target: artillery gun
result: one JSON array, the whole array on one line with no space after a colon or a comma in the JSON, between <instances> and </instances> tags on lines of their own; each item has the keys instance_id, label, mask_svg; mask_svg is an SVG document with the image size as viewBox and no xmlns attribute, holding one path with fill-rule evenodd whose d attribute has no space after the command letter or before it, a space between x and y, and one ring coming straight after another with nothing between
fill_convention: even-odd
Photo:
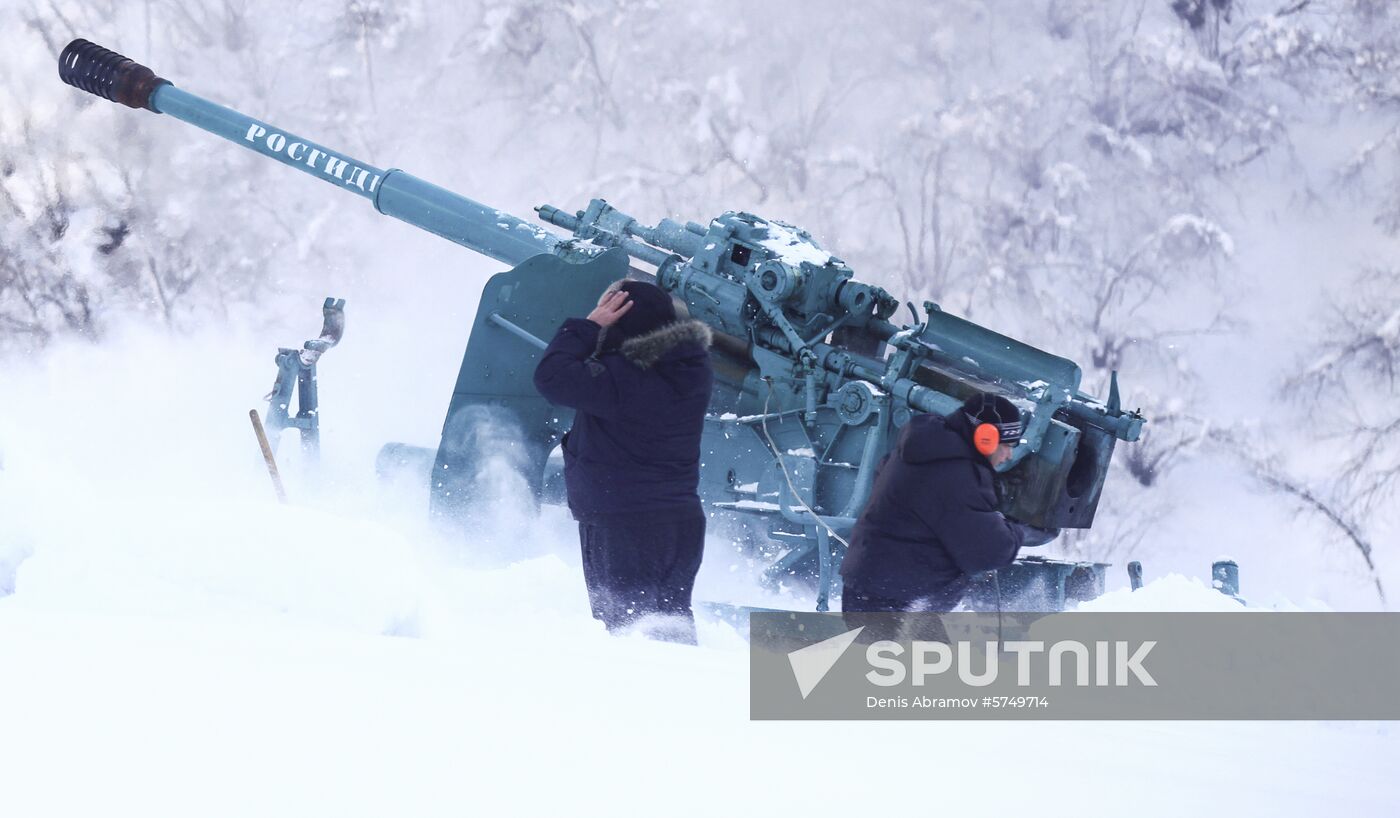
<instances>
[{"instance_id":1,"label":"artillery gun","mask_svg":"<svg viewBox=\"0 0 1400 818\"><path fill-rule=\"evenodd\" d=\"M1106 402L1080 392L1081 372L1077 364L943 311L935 303L908 304L910 323L893 323L900 303L884 289L857 281L850 267L793 225L743 212L727 212L705 223L664 219L650 227L599 198L577 212L546 205L536 208L540 221L569 232L563 236L395 169L382 169L180 89L129 59L80 38L62 50L59 73L64 82L116 102L177 118L369 200L376 209L508 265L484 289L436 451L389 443L380 453L380 463L416 462L428 478L432 512L451 518L469 504L481 457L482 418L507 418L520 432L525 476L537 498L557 500L557 459L550 458L571 421L571 410L550 405L533 389L532 374L546 339L566 317L586 314L609 283L628 276L653 281L716 332L712 355L716 380L702 446L701 497L712 518L733 519L755 535L770 583L801 575L815 580L818 610L826 610L848 533L868 499L877 466L914 412L950 413L977 390L1001 393L1020 406L1028 422L1024 437L998 475L1002 509L1009 517L1043 528L1087 528L1093 523L1115 444L1139 439L1144 419L1121 408L1115 372ZM1026 609L1055 610L1103 591L1105 565L1032 558L1018 560L987 586ZM994 604L974 591L973 607Z\"/></svg>"}]
</instances>

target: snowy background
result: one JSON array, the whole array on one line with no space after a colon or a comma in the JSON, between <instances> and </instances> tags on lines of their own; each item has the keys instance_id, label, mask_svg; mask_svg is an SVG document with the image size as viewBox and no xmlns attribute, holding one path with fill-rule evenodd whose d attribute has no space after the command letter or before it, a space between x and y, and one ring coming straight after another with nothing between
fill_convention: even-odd
<instances>
[{"instance_id":1,"label":"snowy background","mask_svg":"<svg viewBox=\"0 0 1400 818\"><path fill-rule=\"evenodd\" d=\"M1400 386L1400 195L1400 11L1384 0L899 2L304 2L295 9L254 0L0 1L0 490L0 814L634 814L659 801L675 814L758 813L1016 807L1053 815L1237 810L1244 814L1394 814L1395 727L1358 724L749 724L744 641L722 623L702 622L700 650L606 638L586 612L570 520L557 509L530 510L505 472L471 544L445 539L427 525L421 488L374 481L373 454L388 439L433 446L490 261L375 213L363 202L176 121L115 106L58 83L55 55L75 35L124 52L183 87L385 167L399 167L522 217L541 202L573 209L600 195L647 222L743 209L801 224L872 283L946 308L1079 362L1093 392L1118 368L1125 401L1151 418L1142 443L1120 447L1095 529L1056 543L1063 555L1146 564L1148 591L1107 595L1098 609L1208 609L1223 600L1195 581L1221 553L1237 558L1251 605L1282 609L1390 610L1400 592ZM347 298L347 339L321 362L324 456L319 469L282 449L292 507L275 505L245 417L273 381L272 353L315 335L323 296ZM763 602L742 556L711 540L698 596Z\"/></svg>"}]
</instances>

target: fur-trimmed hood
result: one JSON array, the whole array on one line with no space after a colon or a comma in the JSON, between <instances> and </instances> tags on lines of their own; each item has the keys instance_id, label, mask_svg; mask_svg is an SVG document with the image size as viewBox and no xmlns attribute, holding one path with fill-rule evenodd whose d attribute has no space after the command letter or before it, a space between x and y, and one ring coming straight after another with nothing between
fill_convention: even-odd
<instances>
[{"instance_id":1,"label":"fur-trimmed hood","mask_svg":"<svg viewBox=\"0 0 1400 818\"><path fill-rule=\"evenodd\" d=\"M684 343L696 343L707 350L712 341L713 331L708 325L698 320L690 319L683 319L665 325L655 330L629 339L623 342L620 349L622 355L640 368L647 370L673 349Z\"/></svg>"}]
</instances>

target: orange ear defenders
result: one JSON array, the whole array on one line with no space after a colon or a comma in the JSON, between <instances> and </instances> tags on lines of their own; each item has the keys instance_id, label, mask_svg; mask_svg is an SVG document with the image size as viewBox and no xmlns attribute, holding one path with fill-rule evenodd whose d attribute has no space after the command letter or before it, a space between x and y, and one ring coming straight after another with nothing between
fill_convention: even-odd
<instances>
[{"instance_id":1,"label":"orange ear defenders","mask_svg":"<svg viewBox=\"0 0 1400 818\"><path fill-rule=\"evenodd\" d=\"M990 457L999 448L1001 441L1001 433L997 426L991 423L979 423L973 431L973 440L976 450L984 456Z\"/></svg>"}]
</instances>

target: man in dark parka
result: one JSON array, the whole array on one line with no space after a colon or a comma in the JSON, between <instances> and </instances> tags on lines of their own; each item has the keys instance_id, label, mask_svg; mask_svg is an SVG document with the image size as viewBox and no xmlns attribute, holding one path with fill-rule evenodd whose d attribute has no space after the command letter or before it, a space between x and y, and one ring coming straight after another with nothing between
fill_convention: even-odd
<instances>
[{"instance_id":1,"label":"man in dark parka","mask_svg":"<svg viewBox=\"0 0 1400 818\"><path fill-rule=\"evenodd\" d=\"M653 284L627 280L611 285L587 319L567 319L548 346L533 376L536 389L551 403L576 409L574 421L562 444L569 507L579 525L583 568L593 614L614 633L638 627L659 638L695 644L691 594L702 556L705 520L698 493L701 437L713 382L708 350L712 331L703 322L678 318L670 295Z\"/></svg>"},{"instance_id":2,"label":"man in dark parka","mask_svg":"<svg viewBox=\"0 0 1400 818\"><path fill-rule=\"evenodd\" d=\"M856 524L842 569L844 611L949 611L960 602L974 575L1010 564L1023 545L1041 545L1058 533L1034 529L1006 519L999 511L993 480L993 468L1008 458L1023 429L1018 409L1002 396L978 394L947 418L934 414L915 415L902 429L896 444L880 466L868 504ZM995 428L995 437L983 443L988 454L980 452L974 439L978 427L986 424Z\"/></svg>"}]
</instances>

